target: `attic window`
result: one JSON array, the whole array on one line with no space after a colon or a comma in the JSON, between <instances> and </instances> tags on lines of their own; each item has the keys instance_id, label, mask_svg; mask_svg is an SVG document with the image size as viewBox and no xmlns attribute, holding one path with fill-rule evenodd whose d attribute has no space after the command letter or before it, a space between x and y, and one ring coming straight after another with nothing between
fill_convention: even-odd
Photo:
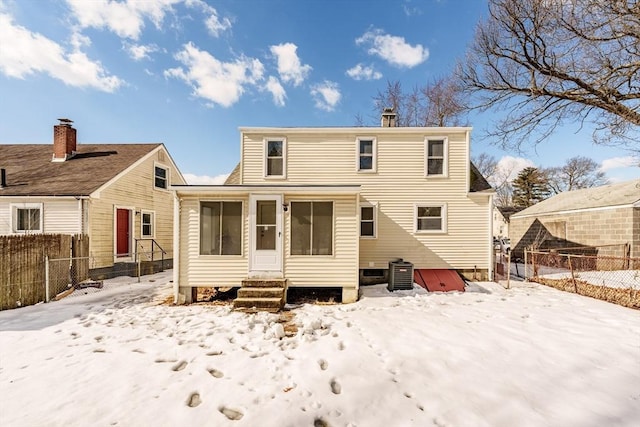
<instances>
[{"instance_id":1,"label":"attic window","mask_svg":"<svg viewBox=\"0 0 640 427\"><path fill-rule=\"evenodd\" d=\"M155 165L154 168L155 173L154 174L154 184L155 188L166 189L168 188L168 172L167 168L161 166Z\"/></svg>"},{"instance_id":2,"label":"attic window","mask_svg":"<svg viewBox=\"0 0 640 427\"><path fill-rule=\"evenodd\" d=\"M282 178L286 177L286 139L267 139L265 142L265 169L264 167L265 177L271 177Z\"/></svg>"}]
</instances>

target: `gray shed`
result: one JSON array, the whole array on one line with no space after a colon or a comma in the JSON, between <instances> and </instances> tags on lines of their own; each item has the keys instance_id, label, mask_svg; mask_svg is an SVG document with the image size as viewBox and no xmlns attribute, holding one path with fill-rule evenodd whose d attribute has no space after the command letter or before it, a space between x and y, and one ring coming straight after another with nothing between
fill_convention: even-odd
<instances>
[{"instance_id":1,"label":"gray shed","mask_svg":"<svg viewBox=\"0 0 640 427\"><path fill-rule=\"evenodd\" d=\"M597 187L565 192L552 197L511 216L509 233L514 256L522 256L524 248L534 244L541 248L580 247L602 247L610 245L618 245L617 249L612 246L609 253L605 248L598 251L602 255L622 256L621 249L626 247L626 255L640 258L640 179Z\"/></svg>"}]
</instances>

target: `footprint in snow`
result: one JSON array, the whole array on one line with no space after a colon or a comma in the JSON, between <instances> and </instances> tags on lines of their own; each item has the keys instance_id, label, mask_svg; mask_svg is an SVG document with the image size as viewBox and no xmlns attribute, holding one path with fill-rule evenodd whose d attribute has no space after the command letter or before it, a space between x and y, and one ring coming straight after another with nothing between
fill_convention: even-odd
<instances>
[{"instance_id":1,"label":"footprint in snow","mask_svg":"<svg viewBox=\"0 0 640 427\"><path fill-rule=\"evenodd\" d=\"M175 371L180 371L184 369L187 365L187 362L185 361L180 361L180 362L172 367L172 370Z\"/></svg>"},{"instance_id":2,"label":"footprint in snow","mask_svg":"<svg viewBox=\"0 0 640 427\"><path fill-rule=\"evenodd\" d=\"M220 351L212 351L205 354L208 356L217 356L222 354L224 352Z\"/></svg>"},{"instance_id":3,"label":"footprint in snow","mask_svg":"<svg viewBox=\"0 0 640 427\"><path fill-rule=\"evenodd\" d=\"M329 426L328 422L321 418L315 418L314 421L313 426L316 427L329 427Z\"/></svg>"},{"instance_id":4,"label":"footprint in snow","mask_svg":"<svg viewBox=\"0 0 640 427\"><path fill-rule=\"evenodd\" d=\"M328 362L326 360L322 359L321 358L318 362L319 366L320 366L321 370L326 370L328 367Z\"/></svg>"},{"instance_id":5,"label":"footprint in snow","mask_svg":"<svg viewBox=\"0 0 640 427\"><path fill-rule=\"evenodd\" d=\"M338 350L342 350L341 351L345 349L345 346L343 342L341 340L338 344Z\"/></svg>"},{"instance_id":6,"label":"footprint in snow","mask_svg":"<svg viewBox=\"0 0 640 427\"><path fill-rule=\"evenodd\" d=\"M332 379L330 383L331 391L335 394L341 394L341 385L334 379Z\"/></svg>"},{"instance_id":7,"label":"footprint in snow","mask_svg":"<svg viewBox=\"0 0 640 427\"><path fill-rule=\"evenodd\" d=\"M224 415L230 420L240 420L244 415L241 411L223 406L218 407L218 411Z\"/></svg>"},{"instance_id":8,"label":"footprint in snow","mask_svg":"<svg viewBox=\"0 0 640 427\"><path fill-rule=\"evenodd\" d=\"M202 402L199 393L195 392L189 396L189 397L187 401L187 406L192 407L197 407Z\"/></svg>"},{"instance_id":9,"label":"footprint in snow","mask_svg":"<svg viewBox=\"0 0 640 427\"><path fill-rule=\"evenodd\" d=\"M214 377L217 378L221 378L224 376L223 372L220 371L215 369L208 369L209 374Z\"/></svg>"}]
</instances>

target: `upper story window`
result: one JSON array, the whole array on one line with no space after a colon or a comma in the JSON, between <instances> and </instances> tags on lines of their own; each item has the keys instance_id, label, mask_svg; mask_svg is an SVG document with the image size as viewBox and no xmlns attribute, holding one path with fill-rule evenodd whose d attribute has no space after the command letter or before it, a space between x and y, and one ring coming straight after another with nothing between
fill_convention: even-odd
<instances>
[{"instance_id":1,"label":"upper story window","mask_svg":"<svg viewBox=\"0 0 640 427\"><path fill-rule=\"evenodd\" d=\"M425 176L447 176L448 171L447 160L447 155L448 149L447 138L427 138L426 143Z\"/></svg>"},{"instance_id":2,"label":"upper story window","mask_svg":"<svg viewBox=\"0 0 640 427\"><path fill-rule=\"evenodd\" d=\"M376 228L377 218L376 206L367 204L363 204L360 208L360 236L368 238L376 238Z\"/></svg>"},{"instance_id":3,"label":"upper story window","mask_svg":"<svg viewBox=\"0 0 640 427\"><path fill-rule=\"evenodd\" d=\"M357 170L361 172L376 172L376 142L375 138L357 138L358 152L358 159Z\"/></svg>"},{"instance_id":4,"label":"upper story window","mask_svg":"<svg viewBox=\"0 0 640 427\"><path fill-rule=\"evenodd\" d=\"M159 165L154 165L154 188L167 189L168 187L168 169L164 167Z\"/></svg>"},{"instance_id":5,"label":"upper story window","mask_svg":"<svg viewBox=\"0 0 640 427\"><path fill-rule=\"evenodd\" d=\"M26 204L14 205L12 206L13 232L18 233L39 233L43 232L43 225L42 204L38 203L24 203Z\"/></svg>"},{"instance_id":6,"label":"upper story window","mask_svg":"<svg viewBox=\"0 0 640 427\"><path fill-rule=\"evenodd\" d=\"M415 208L415 226L416 232L446 232L446 205L422 204L417 204Z\"/></svg>"},{"instance_id":7,"label":"upper story window","mask_svg":"<svg viewBox=\"0 0 640 427\"><path fill-rule=\"evenodd\" d=\"M286 175L286 139L267 139L265 142L265 177L273 177L284 178Z\"/></svg>"}]
</instances>

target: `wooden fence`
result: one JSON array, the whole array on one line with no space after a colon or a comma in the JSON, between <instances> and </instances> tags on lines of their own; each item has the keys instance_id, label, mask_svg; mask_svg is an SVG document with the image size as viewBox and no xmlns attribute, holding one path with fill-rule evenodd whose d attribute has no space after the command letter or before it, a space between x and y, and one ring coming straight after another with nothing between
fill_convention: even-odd
<instances>
[{"instance_id":1,"label":"wooden fence","mask_svg":"<svg viewBox=\"0 0 640 427\"><path fill-rule=\"evenodd\" d=\"M64 258L88 256L89 242L88 236L84 235L40 234L38 235L0 236L0 310L8 309L35 304L45 300L45 257L54 258ZM62 271L58 273L65 276L53 280L68 280L68 271ZM84 266L78 266L79 269L88 269L88 265Z\"/></svg>"}]
</instances>

